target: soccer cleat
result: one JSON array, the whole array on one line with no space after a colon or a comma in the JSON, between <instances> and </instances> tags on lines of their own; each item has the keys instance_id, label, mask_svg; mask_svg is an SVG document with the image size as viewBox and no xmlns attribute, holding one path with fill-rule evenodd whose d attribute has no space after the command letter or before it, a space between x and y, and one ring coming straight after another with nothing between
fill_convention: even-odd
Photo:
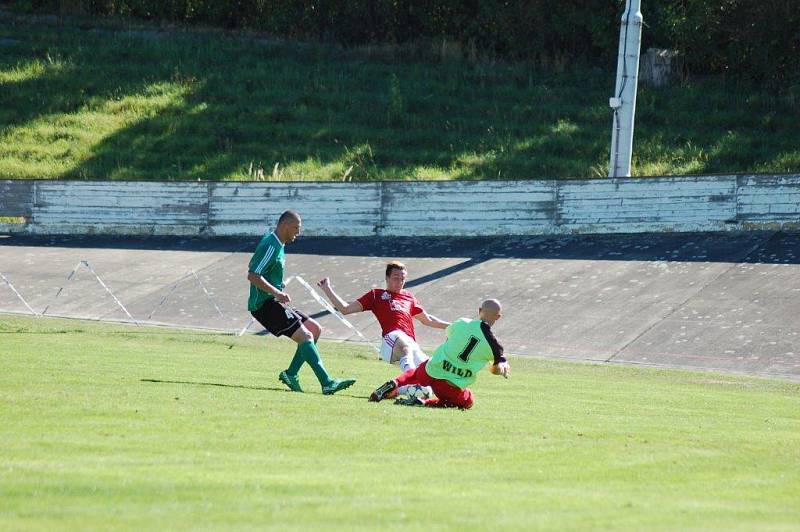
<instances>
[{"instance_id":1,"label":"soccer cleat","mask_svg":"<svg viewBox=\"0 0 800 532\"><path fill-rule=\"evenodd\" d=\"M343 380L333 380L327 385L322 387L322 393L325 395L331 395L339 391L346 389L353 385L356 381L352 379L347 379Z\"/></svg>"},{"instance_id":2,"label":"soccer cleat","mask_svg":"<svg viewBox=\"0 0 800 532\"><path fill-rule=\"evenodd\" d=\"M392 380L386 382L378 388L370 395L369 400L371 402L378 402L384 399L395 396L398 393L396 392L397 384Z\"/></svg>"},{"instance_id":3,"label":"soccer cleat","mask_svg":"<svg viewBox=\"0 0 800 532\"><path fill-rule=\"evenodd\" d=\"M399 405L425 407L425 400L418 396L403 396L405 397L400 397L395 400L394 404Z\"/></svg>"},{"instance_id":4,"label":"soccer cleat","mask_svg":"<svg viewBox=\"0 0 800 532\"><path fill-rule=\"evenodd\" d=\"M279 378L280 382L284 383L291 391L298 392L303 392L299 382L299 377L296 375L290 375L284 370L279 374Z\"/></svg>"}]
</instances>

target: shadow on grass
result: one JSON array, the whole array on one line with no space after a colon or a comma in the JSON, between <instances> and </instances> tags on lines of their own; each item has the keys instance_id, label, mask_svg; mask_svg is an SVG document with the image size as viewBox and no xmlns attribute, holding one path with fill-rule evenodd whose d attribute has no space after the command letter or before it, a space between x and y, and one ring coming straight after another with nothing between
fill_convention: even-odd
<instances>
[{"instance_id":1,"label":"shadow on grass","mask_svg":"<svg viewBox=\"0 0 800 532\"><path fill-rule=\"evenodd\" d=\"M253 386L229 384L205 382L185 381L179 381L152 379L140 379L141 382L145 382L163 384L176 384L202 386L208 386L230 388L246 389L262 391L276 391L290 393L297 393L282 387L269 387ZM368 399L368 396L361 396L343 393L339 393L333 394L337 396L342 396L360 399Z\"/></svg>"},{"instance_id":2,"label":"shadow on grass","mask_svg":"<svg viewBox=\"0 0 800 532\"><path fill-rule=\"evenodd\" d=\"M141 382L157 383L164 384L180 384L202 386L209 386L229 388L247 389L263 391L279 391L293 393L285 388L240 385L206 382L182 381L177 381L153 379L140 379Z\"/></svg>"},{"instance_id":3,"label":"shadow on grass","mask_svg":"<svg viewBox=\"0 0 800 532\"><path fill-rule=\"evenodd\" d=\"M142 47L130 39L106 46L96 35L68 29L63 33L54 28L34 28L29 24L11 19L3 19L7 32L13 36L12 43L4 46L0 68L7 71L13 68L39 71L39 74L32 74L17 82L8 81L2 89L3 101L0 123L0 134L15 127L24 125L46 115L66 115L140 92L150 84L146 76L138 76L143 72L127 61L142 58Z\"/></svg>"}]
</instances>

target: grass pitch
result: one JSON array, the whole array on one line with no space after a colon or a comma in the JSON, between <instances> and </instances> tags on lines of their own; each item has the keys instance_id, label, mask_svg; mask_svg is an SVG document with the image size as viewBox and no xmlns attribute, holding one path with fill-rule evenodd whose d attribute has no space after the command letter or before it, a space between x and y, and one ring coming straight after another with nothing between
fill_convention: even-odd
<instances>
[{"instance_id":1,"label":"grass pitch","mask_svg":"<svg viewBox=\"0 0 800 532\"><path fill-rule=\"evenodd\" d=\"M565 363L512 357L513 376L508 382L485 372L475 385L476 405L471 411L436 410L367 403L369 391L396 373L363 346L322 342L323 357L333 375L357 377L357 385L335 396L321 396L308 367L301 374L308 394L287 392L275 377L291 357L292 342L256 336L240 337L74 321L1 316L0 325L0 529L320 529L643 529L796 530L800 521L800 384L658 369Z\"/></svg>"}]
</instances>

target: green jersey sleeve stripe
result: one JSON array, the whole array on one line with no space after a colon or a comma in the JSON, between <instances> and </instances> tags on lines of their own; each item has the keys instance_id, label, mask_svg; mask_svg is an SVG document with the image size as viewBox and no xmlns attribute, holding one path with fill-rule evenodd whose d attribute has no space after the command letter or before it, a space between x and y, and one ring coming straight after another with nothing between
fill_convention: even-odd
<instances>
[{"instance_id":1,"label":"green jersey sleeve stripe","mask_svg":"<svg viewBox=\"0 0 800 532\"><path fill-rule=\"evenodd\" d=\"M275 247L270 247L265 255L262 259L258 266L255 268L255 272L260 274L262 270L266 265L270 259L274 255Z\"/></svg>"}]
</instances>

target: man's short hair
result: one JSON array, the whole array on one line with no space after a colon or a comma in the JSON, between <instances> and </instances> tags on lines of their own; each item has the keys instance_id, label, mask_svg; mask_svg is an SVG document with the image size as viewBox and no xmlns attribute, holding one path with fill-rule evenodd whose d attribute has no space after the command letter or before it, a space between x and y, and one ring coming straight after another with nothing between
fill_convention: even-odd
<instances>
[{"instance_id":1,"label":"man's short hair","mask_svg":"<svg viewBox=\"0 0 800 532\"><path fill-rule=\"evenodd\" d=\"M396 261L392 261L387 264L386 269L386 274L385 272L386 278L390 276L393 270L397 269L402 270L407 270L406 266L402 262Z\"/></svg>"},{"instance_id":2,"label":"man's short hair","mask_svg":"<svg viewBox=\"0 0 800 532\"><path fill-rule=\"evenodd\" d=\"M280 225L285 222L292 220L301 220L299 213L293 210L285 210L280 216L276 225Z\"/></svg>"}]
</instances>

